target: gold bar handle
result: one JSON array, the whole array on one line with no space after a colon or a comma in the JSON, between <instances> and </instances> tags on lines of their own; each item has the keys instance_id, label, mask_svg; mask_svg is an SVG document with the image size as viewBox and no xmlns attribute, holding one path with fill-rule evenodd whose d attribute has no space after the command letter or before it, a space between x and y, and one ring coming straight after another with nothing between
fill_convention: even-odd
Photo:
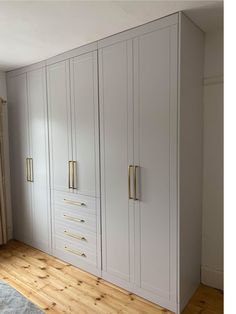
<instances>
[{"instance_id":1,"label":"gold bar handle","mask_svg":"<svg viewBox=\"0 0 236 314\"><path fill-rule=\"evenodd\" d=\"M65 199L64 198L64 202L70 204L80 206L85 206L87 205L83 202L76 201Z\"/></svg>"},{"instance_id":2,"label":"gold bar handle","mask_svg":"<svg viewBox=\"0 0 236 314\"><path fill-rule=\"evenodd\" d=\"M33 176L33 158L29 158L30 172L30 182L33 182L34 181Z\"/></svg>"},{"instance_id":3,"label":"gold bar handle","mask_svg":"<svg viewBox=\"0 0 236 314\"><path fill-rule=\"evenodd\" d=\"M72 185L73 189L76 189L75 182L75 173L76 161L72 161Z\"/></svg>"},{"instance_id":4,"label":"gold bar handle","mask_svg":"<svg viewBox=\"0 0 236 314\"><path fill-rule=\"evenodd\" d=\"M137 195L137 168L140 166L134 166L134 175L133 179L134 193L134 200L138 200Z\"/></svg>"},{"instance_id":5,"label":"gold bar handle","mask_svg":"<svg viewBox=\"0 0 236 314\"><path fill-rule=\"evenodd\" d=\"M66 230L64 230L64 234L65 234L70 237L80 240L85 241L87 241L87 239L83 236L78 235L78 234L71 233Z\"/></svg>"},{"instance_id":6,"label":"gold bar handle","mask_svg":"<svg viewBox=\"0 0 236 314\"><path fill-rule=\"evenodd\" d=\"M63 214L65 215L63 215L65 219L78 222L83 223L85 223L85 220L78 218L70 216Z\"/></svg>"},{"instance_id":7,"label":"gold bar handle","mask_svg":"<svg viewBox=\"0 0 236 314\"><path fill-rule=\"evenodd\" d=\"M73 189L73 185L71 185L71 165L72 161L68 161L68 187L69 189Z\"/></svg>"},{"instance_id":8,"label":"gold bar handle","mask_svg":"<svg viewBox=\"0 0 236 314\"><path fill-rule=\"evenodd\" d=\"M87 257L86 254L81 252L77 250L71 249L66 246L65 247L64 246L65 250L70 252L79 256L87 258L85 257Z\"/></svg>"},{"instance_id":9,"label":"gold bar handle","mask_svg":"<svg viewBox=\"0 0 236 314\"><path fill-rule=\"evenodd\" d=\"M29 158L26 158L26 179L29 183L30 182L29 173Z\"/></svg>"},{"instance_id":10,"label":"gold bar handle","mask_svg":"<svg viewBox=\"0 0 236 314\"><path fill-rule=\"evenodd\" d=\"M128 195L129 199L133 199L133 197L131 195L131 188L130 181L131 173L131 169L133 169L133 167L134 166L130 165L128 167Z\"/></svg>"}]
</instances>

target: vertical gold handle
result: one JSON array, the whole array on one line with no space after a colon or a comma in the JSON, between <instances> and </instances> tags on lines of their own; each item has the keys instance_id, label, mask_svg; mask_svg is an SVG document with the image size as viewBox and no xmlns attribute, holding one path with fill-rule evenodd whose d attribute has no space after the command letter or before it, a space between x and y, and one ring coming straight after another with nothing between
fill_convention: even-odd
<instances>
[{"instance_id":1,"label":"vertical gold handle","mask_svg":"<svg viewBox=\"0 0 236 314\"><path fill-rule=\"evenodd\" d=\"M134 174L133 179L134 193L134 200L138 200L137 195L137 170L138 166L134 166Z\"/></svg>"},{"instance_id":2,"label":"vertical gold handle","mask_svg":"<svg viewBox=\"0 0 236 314\"><path fill-rule=\"evenodd\" d=\"M30 182L31 182L35 181L33 179L33 158L29 158L30 173Z\"/></svg>"},{"instance_id":3,"label":"vertical gold handle","mask_svg":"<svg viewBox=\"0 0 236 314\"><path fill-rule=\"evenodd\" d=\"M68 161L68 187L69 189L73 188L73 185L71 185L71 163L74 163L72 161Z\"/></svg>"},{"instance_id":4,"label":"vertical gold handle","mask_svg":"<svg viewBox=\"0 0 236 314\"><path fill-rule=\"evenodd\" d=\"M29 176L29 158L26 158L26 178L28 182L30 181Z\"/></svg>"},{"instance_id":5,"label":"vertical gold handle","mask_svg":"<svg viewBox=\"0 0 236 314\"><path fill-rule=\"evenodd\" d=\"M76 161L72 161L72 185L73 189L76 189L75 182L75 173Z\"/></svg>"},{"instance_id":6,"label":"vertical gold handle","mask_svg":"<svg viewBox=\"0 0 236 314\"><path fill-rule=\"evenodd\" d=\"M134 166L130 165L128 167L128 195L129 199L133 199L133 197L131 195L131 188L130 184L131 170L133 167Z\"/></svg>"}]
</instances>

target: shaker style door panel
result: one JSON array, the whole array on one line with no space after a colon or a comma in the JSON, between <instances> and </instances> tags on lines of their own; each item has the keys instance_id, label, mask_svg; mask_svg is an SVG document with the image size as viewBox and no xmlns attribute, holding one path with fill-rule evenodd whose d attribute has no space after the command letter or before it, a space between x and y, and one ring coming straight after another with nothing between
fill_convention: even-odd
<instances>
[{"instance_id":1,"label":"shaker style door panel","mask_svg":"<svg viewBox=\"0 0 236 314\"><path fill-rule=\"evenodd\" d=\"M22 74L20 75L8 78L8 96L9 124L10 146L11 183L11 189L13 214L14 236L17 239L30 244L32 227L31 222L31 184L27 180L27 171L26 158L30 157L29 154L29 145L28 122L27 88L26 74Z\"/></svg>"},{"instance_id":2,"label":"shaker style door panel","mask_svg":"<svg viewBox=\"0 0 236 314\"><path fill-rule=\"evenodd\" d=\"M171 182L174 178L170 170L173 153L176 160L176 152L172 152L173 142L173 132L177 139L177 128L173 131L172 127L173 113L172 103L177 84L177 76L173 77L177 72L177 58L172 58L173 52L177 57L176 39L172 40L170 28L165 28L141 36L134 40L134 69L135 77L134 82L135 126L134 130L135 148L135 165L137 165L137 201L135 201L135 270L136 268L135 279L137 285L150 292L169 299L171 275L173 277L172 259L176 257L172 255L171 248L171 225L172 221L171 202Z\"/></svg>"},{"instance_id":3,"label":"shaker style door panel","mask_svg":"<svg viewBox=\"0 0 236 314\"><path fill-rule=\"evenodd\" d=\"M99 190L97 190L99 181L99 161L98 134L98 93L97 70L97 52L92 52L73 58L70 62L71 82L72 116L73 159L75 162L74 176L75 186L75 191L81 194L91 196L99 196Z\"/></svg>"},{"instance_id":4,"label":"shaker style door panel","mask_svg":"<svg viewBox=\"0 0 236 314\"><path fill-rule=\"evenodd\" d=\"M33 237L34 245L40 249L48 251L50 244L50 223L49 183L48 142L46 92L46 85L45 68L41 68L27 73L28 104L29 112L29 126L30 148L30 155L32 159L32 174L33 178L32 191Z\"/></svg>"},{"instance_id":5,"label":"shaker style door panel","mask_svg":"<svg viewBox=\"0 0 236 314\"><path fill-rule=\"evenodd\" d=\"M129 282L132 276L132 270L133 256L132 252L133 244L132 222L133 208L133 202L129 201L128 188L128 165L133 165L133 125L132 116L133 112L132 95L132 41L122 42L100 49L99 54L99 71L100 79L99 83L100 91L100 105L101 119L100 123L101 131L101 157L102 207L102 235L103 273L106 279L106 274L111 275Z\"/></svg>"},{"instance_id":6,"label":"shaker style door panel","mask_svg":"<svg viewBox=\"0 0 236 314\"><path fill-rule=\"evenodd\" d=\"M51 188L60 191L69 191L69 169L68 164L71 159L72 161L71 134L71 119L70 102L69 69L69 61L64 61L48 66L47 69L48 103L49 119L49 131L51 170Z\"/></svg>"}]
</instances>

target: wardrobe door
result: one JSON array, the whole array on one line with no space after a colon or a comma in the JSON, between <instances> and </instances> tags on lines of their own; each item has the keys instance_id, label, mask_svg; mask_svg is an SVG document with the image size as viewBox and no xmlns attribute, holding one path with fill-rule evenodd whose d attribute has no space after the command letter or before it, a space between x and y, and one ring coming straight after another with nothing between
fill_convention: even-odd
<instances>
[{"instance_id":1,"label":"wardrobe door","mask_svg":"<svg viewBox=\"0 0 236 314\"><path fill-rule=\"evenodd\" d=\"M132 41L125 41L99 49L99 74L101 125L101 168L102 200L101 204L102 216L102 246L103 268L103 277L116 283L132 281L133 275L132 271L133 257L133 201L129 200L128 185L128 166L133 164L133 113L132 90Z\"/></svg>"},{"instance_id":2,"label":"wardrobe door","mask_svg":"<svg viewBox=\"0 0 236 314\"><path fill-rule=\"evenodd\" d=\"M31 182L27 182L27 166L26 159L29 158L29 145L28 122L27 88L26 79L26 73L12 77L8 77L8 85L7 83L8 93L9 119L10 151L11 181L11 189L13 214L14 234L14 238L23 242L30 244L31 242L32 223L31 202Z\"/></svg>"},{"instance_id":3,"label":"wardrobe door","mask_svg":"<svg viewBox=\"0 0 236 314\"><path fill-rule=\"evenodd\" d=\"M174 294L176 298L176 273L177 267L176 252L177 200L176 196L177 172L176 162L177 158L176 144L177 140L177 26L166 28L142 35L134 40L134 98L135 126L134 131L135 145L135 159L136 171L137 199L135 204L135 281L137 285L149 292L169 300Z\"/></svg>"},{"instance_id":4,"label":"wardrobe door","mask_svg":"<svg viewBox=\"0 0 236 314\"><path fill-rule=\"evenodd\" d=\"M97 69L97 50L74 58L70 62L72 103L73 147L74 173L74 187L78 193L94 197L99 195L99 170L98 123L98 92Z\"/></svg>"},{"instance_id":5,"label":"wardrobe door","mask_svg":"<svg viewBox=\"0 0 236 314\"><path fill-rule=\"evenodd\" d=\"M47 67L47 79L48 95L49 117L50 150L51 181L51 188L60 191L73 191L68 187L72 184L69 179L69 176L72 171L69 166L69 161L72 161L71 132L71 113L70 108L69 65L69 60L53 64Z\"/></svg>"},{"instance_id":6,"label":"wardrobe door","mask_svg":"<svg viewBox=\"0 0 236 314\"><path fill-rule=\"evenodd\" d=\"M30 149L32 178L33 182L32 187L32 192L33 234L33 242L35 247L48 252L50 247L50 227L49 186L48 141L47 119L46 88L45 84L46 80L45 68L41 68L27 73L28 106L29 108L29 127Z\"/></svg>"}]
</instances>

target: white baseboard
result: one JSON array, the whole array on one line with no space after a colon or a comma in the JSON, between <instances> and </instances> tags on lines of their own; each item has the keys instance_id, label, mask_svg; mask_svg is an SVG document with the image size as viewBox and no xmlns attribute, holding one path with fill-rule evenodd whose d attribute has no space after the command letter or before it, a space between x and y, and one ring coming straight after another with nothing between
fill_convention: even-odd
<instances>
[{"instance_id":1,"label":"white baseboard","mask_svg":"<svg viewBox=\"0 0 236 314\"><path fill-rule=\"evenodd\" d=\"M206 285L212 287L222 290L223 290L223 280L224 276L222 271L218 271L205 266L202 266L201 269L201 282Z\"/></svg>"}]
</instances>

